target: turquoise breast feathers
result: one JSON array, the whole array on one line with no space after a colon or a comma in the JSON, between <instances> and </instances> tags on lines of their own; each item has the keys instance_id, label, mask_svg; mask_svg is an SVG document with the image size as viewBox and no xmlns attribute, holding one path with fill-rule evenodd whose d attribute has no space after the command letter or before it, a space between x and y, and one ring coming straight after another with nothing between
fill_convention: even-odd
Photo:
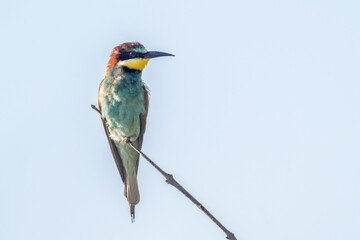
<instances>
[{"instance_id":1,"label":"turquoise breast feathers","mask_svg":"<svg viewBox=\"0 0 360 240\"><path fill-rule=\"evenodd\" d=\"M107 119L108 125L110 132L110 136L114 141L119 142L125 137L130 137L130 141L135 141L139 135L140 131L140 114L145 114L144 101L144 85L141 79L141 74L137 72L127 73L122 72L115 74L112 72L117 70L115 69L106 76L101 86L100 91L101 100L100 98L102 116Z\"/></svg>"}]
</instances>

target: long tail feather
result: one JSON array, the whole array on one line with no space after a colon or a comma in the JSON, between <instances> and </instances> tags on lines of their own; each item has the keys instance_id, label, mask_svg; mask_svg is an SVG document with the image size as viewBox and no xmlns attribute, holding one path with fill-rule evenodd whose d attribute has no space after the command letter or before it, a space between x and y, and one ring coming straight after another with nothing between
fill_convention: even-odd
<instances>
[{"instance_id":1,"label":"long tail feather","mask_svg":"<svg viewBox=\"0 0 360 240\"><path fill-rule=\"evenodd\" d=\"M135 205L134 204L130 204L130 209L131 221L132 223L135 222Z\"/></svg>"},{"instance_id":2,"label":"long tail feather","mask_svg":"<svg viewBox=\"0 0 360 240\"><path fill-rule=\"evenodd\" d=\"M126 191L125 189L127 199L129 203L130 207L131 221L134 222L135 218L135 206L140 200L140 195L138 187L136 172L134 171L132 175L133 176L127 176L126 181Z\"/></svg>"}]
</instances>

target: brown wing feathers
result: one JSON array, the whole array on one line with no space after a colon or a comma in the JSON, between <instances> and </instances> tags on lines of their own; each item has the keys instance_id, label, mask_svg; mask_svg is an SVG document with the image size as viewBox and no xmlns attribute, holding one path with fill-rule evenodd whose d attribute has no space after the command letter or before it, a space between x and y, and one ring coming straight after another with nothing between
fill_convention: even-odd
<instances>
[{"instance_id":1,"label":"brown wing feathers","mask_svg":"<svg viewBox=\"0 0 360 240\"><path fill-rule=\"evenodd\" d=\"M146 123L148 111L149 103L149 97L148 92L145 86L144 89L144 103L145 113L140 115L140 132L138 140L139 146L140 150L141 149L143 141L143 136L146 129Z\"/></svg>"},{"instance_id":2,"label":"brown wing feathers","mask_svg":"<svg viewBox=\"0 0 360 240\"><path fill-rule=\"evenodd\" d=\"M125 171L123 166L122 161L116 146L114 142L110 137L110 135L109 131L107 127L106 119L102 119L103 124L106 135L111 149L112 154L116 164L122 180L125 184Z\"/></svg>"}]
</instances>

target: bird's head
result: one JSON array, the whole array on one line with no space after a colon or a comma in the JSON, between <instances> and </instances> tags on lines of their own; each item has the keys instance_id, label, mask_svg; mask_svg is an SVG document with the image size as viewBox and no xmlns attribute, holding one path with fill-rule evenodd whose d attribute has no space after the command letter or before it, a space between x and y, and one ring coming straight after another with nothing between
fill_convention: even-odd
<instances>
[{"instance_id":1,"label":"bird's head","mask_svg":"<svg viewBox=\"0 0 360 240\"><path fill-rule=\"evenodd\" d=\"M107 66L106 74L111 71L114 66L125 67L130 68L128 69L142 71L145 67L149 60L149 59L158 57L167 56L175 56L168 53L153 51L147 51L143 45L137 42L127 42L129 43L124 43L114 48L111 54L110 59Z\"/></svg>"}]
</instances>

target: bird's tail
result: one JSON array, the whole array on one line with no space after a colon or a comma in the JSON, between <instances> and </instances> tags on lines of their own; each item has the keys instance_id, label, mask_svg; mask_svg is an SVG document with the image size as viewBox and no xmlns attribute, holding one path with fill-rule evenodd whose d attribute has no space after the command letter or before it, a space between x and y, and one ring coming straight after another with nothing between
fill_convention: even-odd
<instances>
[{"instance_id":1,"label":"bird's tail","mask_svg":"<svg viewBox=\"0 0 360 240\"><path fill-rule=\"evenodd\" d=\"M135 206L140 200L140 195L138 187L136 171L135 170L131 176L128 175L126 178L125 191L125 195L129 203L130 208L131 220L133 223L135 219Z\"/></svg>"},{"instance_id":2,"label":"bird's tail","mask_svg":"<svg viewBox=\"0 0 360 240\"><path fill-rule=\"evenodd\" d=\"M135 205L134 204L130 204L130 209L131 221L132 223L135 222Z\"/></svg>"}]
</instances>

